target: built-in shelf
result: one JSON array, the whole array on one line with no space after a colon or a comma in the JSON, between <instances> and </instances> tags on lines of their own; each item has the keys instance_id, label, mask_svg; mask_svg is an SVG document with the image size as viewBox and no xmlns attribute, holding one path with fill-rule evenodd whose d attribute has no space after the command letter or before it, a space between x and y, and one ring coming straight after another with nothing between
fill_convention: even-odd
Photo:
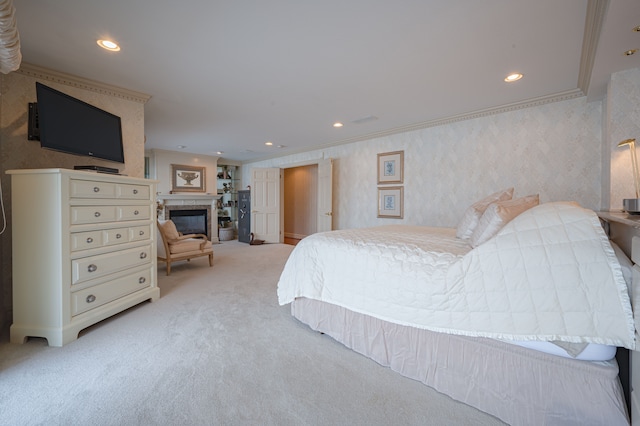
<instances>
[{"instance_id":1,"label":"built-in shelf","mask_svg":"<svg viewBox=\"0 0 640 426\"><path fill-rule=\"evenodd\" d=\"M217 170L217 193L220 198L218 202L218 219L221 226L234 228L238 219L238 190L240 179L238 179L239 175L239 166L219 164ZM233 238L235 238L235 230ZM225 232L230 234L230 231Z\"/></svg>"},{"instance_id":2,"label":"built-in shelf","mask_svg":"<svg viewBox=\"0 0 640 426\"><path fill-rule=\"evenodd\" d=\"M605 220L610 221L616 222L630 226L634 228L640 229L640 215L632 215L625 212L620 211L616 212L610 211L602 211L597 213L599 217Z\"/></svg>"}]
</instances>

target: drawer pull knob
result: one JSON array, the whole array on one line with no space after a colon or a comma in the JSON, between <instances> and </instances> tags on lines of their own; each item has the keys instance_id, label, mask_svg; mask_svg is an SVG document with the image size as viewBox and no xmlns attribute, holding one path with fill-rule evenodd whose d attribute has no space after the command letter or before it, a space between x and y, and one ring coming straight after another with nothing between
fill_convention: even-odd
<instances>
[{"instance_id":1,"label":"drawer pull knob","mask_svg":"<svg viewBox=\"0 0 640 426\"><path fill-rule=\"evenodd\" d=\"M136 209L134 212L134 215L138 215L139 213L138 209L137 211Z\"/></svg>"},{"instance_id":2,"label":"drawer pull knob","mask_svg":"<svg viewBox=\"0 0 640 426\"><path fill-rule=\"evenodd\" d=\"M144 231L139 231L139 235L142 236L144 235Z\"/></svg>"},{"instance_id":3,"label":"drawer pull knob","mask_svg":"<svg viewBox=\"0 0 640 426\"><path fill-rule=\"evenodd\" d=\"M96 218L101 216L101 213L99 212L95 212L94 215Z\"/></svg>"},{"instance_id":4,"label":"drawer pull knob","mask_svg":"<svg viewBox=\"0 0 640 426\"><path fill-rule=\"evenodd\" d=\"M95 301L96 300L96 296L91 294L86 297L86 301L87 303L91 303Z\"/></svg>"},{"instance_id":5,"label":"drawer pull knob","mask_svg":"<svg viewBox=\"0 0 640 426\"><path fill-rule=\"evenodd\" d=\"M95 264L92 264L88 265L87 269L89 273L95 272L97 270L97 266Z\"/></svg>"},{"instance_id":6,"label":"drawer pull knob","mask_svg":"<svg viewBox=\"0 0 640 426\"><path fill-rule=\"evenodd\" d=\"M144 277L140 277L139 279L139 283L142 284L146 282L146 278Z\"/></svg>"},{"instance_id":7,"label":"drawer pull knob","mask_svg":"<svg viewBox=\"0 0 640 426\"><path fill-rule=\"evenodd\" d=\"M116 233L116 238L119 239L123 236L122 235L118 233L117 235Z\"/></svg>"},{"instance_id":8,"label":"drawer pull knob","mask_svg":"<svg viewBox=\"0 0 640 426\"><path fill-rule=\"evenodd\" d=\"M93 238L92 237L88 237L86 240L87 243L89 244L93 242Z\"/></svg>"},{"instance_id":9,"label":"drawer pull knob","mask_svg":"<svg viewBox=\"0 0 640 426\"><path fill-rule=\"evenodd\" d=\"M146 252L141 252L140 255L140 259L145 259L147 256Z\"/></svg>"},{"instance_id":10,"label":"drawer pull knob","mask_svg":"<svg viewBox=\"0 0 640 426\"><path fill-rule=\"evenodd\" d=\"M138 194L138 190L136 189L134 189L133 192L133 194Z\"/></svg>"},{"instance_id":11,"label":"drawer pull knob","mask_svg":"<svg viewBox=\"0 0 640 426\"><path fill-rule=\"evenodd\" d=\"M100 188L98 187L94 187L93 190L95 193L99 192L100 190Z\"/></svg>"}]
</instances>

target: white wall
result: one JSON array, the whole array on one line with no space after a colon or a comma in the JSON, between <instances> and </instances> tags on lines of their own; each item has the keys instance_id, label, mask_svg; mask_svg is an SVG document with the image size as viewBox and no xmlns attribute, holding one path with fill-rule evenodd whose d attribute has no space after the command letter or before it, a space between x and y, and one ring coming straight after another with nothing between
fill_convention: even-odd
<instances>
[{"instance_id":1,"label":"white wall","mask_svg":"<svg viewBox=\"0 0 640 426\"><path fill-rule=\"evenodd\" d=\"M174 151L154 149L145 151L145 155L150 158L150 178L159 180L157 190L159 194L169 194L172 189L172 177L171 173L173 164L202 167L205 167L205 193L217 195L217 162L219 157L187 153L178 151Z\"/></svg>"},{"instance_id":2,"label":"white wall","mask_svg":"<svg viewBox=\"0 0 640 426\"><path fill-rule=\"evenodd\" d=\"M565 200L572 200L594 210L601 210L602 120L602 102L587 103L583 97L450 124L262 161L243 164L243 185L249 184L251 167L280 167L321 158L334 158L333 212L335 229L342 229L398 223L434 226L455 226L468 205L487 194L514 185L516 197L538 193L542 202ZM397 151L405 151L404 188L405 193L404 219L377 219L377 153Z\"/></svg>"}]
</instances>

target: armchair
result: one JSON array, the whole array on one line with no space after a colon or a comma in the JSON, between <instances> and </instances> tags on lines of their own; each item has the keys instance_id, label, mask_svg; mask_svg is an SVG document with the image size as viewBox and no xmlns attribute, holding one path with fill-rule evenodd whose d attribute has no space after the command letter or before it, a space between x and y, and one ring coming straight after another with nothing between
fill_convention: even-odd
<instances>
[{"instance_id":1,"label":"armchair","mask_svg":"<svg viewBox=\"0 0 640 426\"><path fill-rule=\"evenodd\" d=\"M162 245L158 244L158 260L166 262L167 266L166 274L170 275L172 262L183 260L189 260L196 257L208 256L209 260L209 266L213 267L213 251L212 244L204 234L191 234L183 235L177 231L176 227L173 221L169 220L164 221L158 220L157 225Z\"/></svg>"}]
</instances>

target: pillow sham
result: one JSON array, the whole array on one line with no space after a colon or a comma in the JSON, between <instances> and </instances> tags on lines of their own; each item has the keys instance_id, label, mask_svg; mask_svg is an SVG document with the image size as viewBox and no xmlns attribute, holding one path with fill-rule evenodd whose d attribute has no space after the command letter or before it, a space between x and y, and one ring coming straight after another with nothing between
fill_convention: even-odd
<instances>
[{"instance_id":1,"label":"pillow sham","mask_svg":"<svg viewBox=\"0 0 640 426\"><path fill-rule=\"evenodd\" d=\"M492 203L500 201L511 200L513 195L514 189L513 187L494 193L480 200L468 207L458 225L456 233L456 237L460 239L469 239L472 235L474 230L478 224L479 220L488 206Z\"/></svg>"},{"instance_id":2,"label":"pillow sham","mask_svg":"<svg viewBox=\"0 0 640 426\"><path fill-rule=\"evenodd\" d=\"M472 247L474 248L487 241L500 231L504 225L523 212L539 204L539 195L537 194L516 199L496 202L489 205L480 219L477 226L473 232L469 242Z\"/></svg>"}]
</instances>

